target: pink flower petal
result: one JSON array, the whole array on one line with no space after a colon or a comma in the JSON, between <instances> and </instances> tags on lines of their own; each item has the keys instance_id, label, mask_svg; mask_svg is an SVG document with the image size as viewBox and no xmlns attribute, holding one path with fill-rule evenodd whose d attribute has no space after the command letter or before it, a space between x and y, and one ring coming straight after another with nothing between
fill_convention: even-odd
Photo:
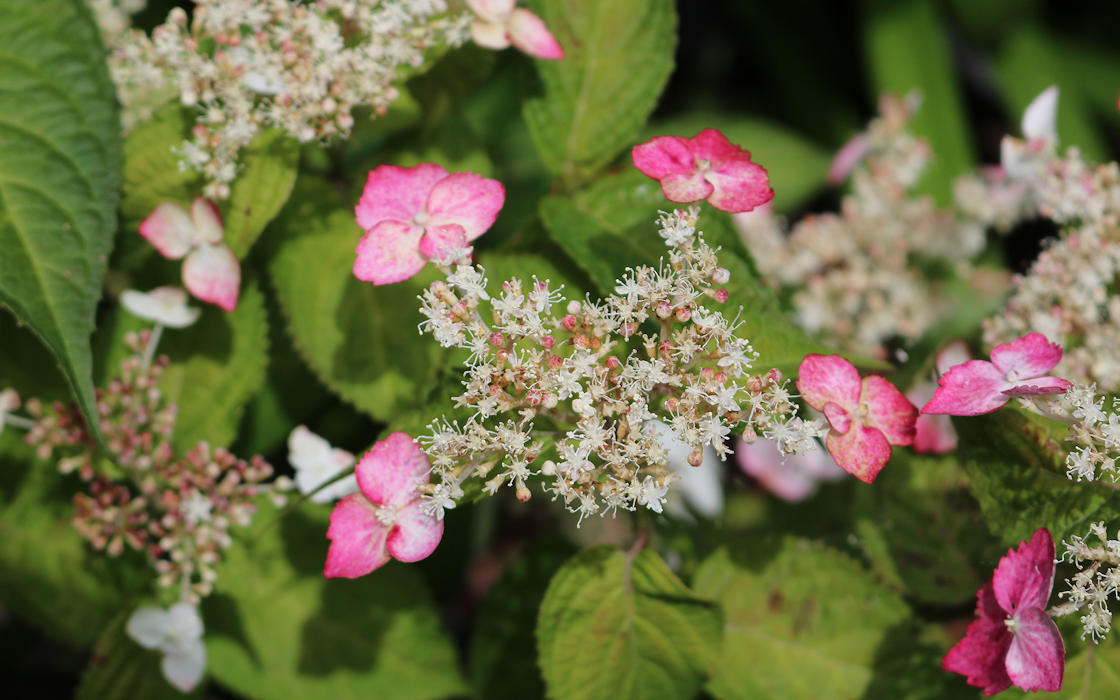
<instances>
[{"instance_id":1,"label":"pink flower petal","mask_svg":"<svg viewBox=\"0 0 1120 700\"><path fill-rule=\"evenodd\" d=\"M419 250L422 255L429 259L441 260L447 258L452 251L464 249L467 245L467 240L463 228L453 223L442 227L434 226L427 226L425 234L420 238Z\"/></svg>"},{"instance_id":2,"label":"pink flower petal","mask_svg":"<svg viewBox=\"0 0 1120 700\"><path fill-rule=\"evenodd\" d=\"M816 492L818 482L835 480L846 476L824 450L817 449L806 454L784 456L779 452L776 441L760 438L751 445L738 441L735 453L738 464L743 471L757 480L767 490L782 499L791 502L800 502Z\"/></svg>"},{"instance_id":3,"label":"pink flower petal","mask_svg":"<svg viewBox=\"0 0 1120 700\"><path fill-rule=\"evenodd\" d=\"M240 277L240 263L227 244L212 245L203 242L187 256L182 269L182 276L184 285L190 293L200 300L217 305L227 312L232 312L236 307L239 297Z\"/></svg>"},{"instance_id":4,"label":"pink flower petal","mask_svg":"<svg viewBox=\"0 0 1120 700\"><path fill-rule=\"evenodd\" d=\"M377 443L363 455L356 468L357 481L366 498L375 504L401 509L415 497L417 485L428 481L429 464L426 456L407 433L397 431Z\"/></svg>"},{"instance_id":5,"label":"pink flower petal","mask_svg":"<svg viewBox=\"0 0 1120 700\"><path fill-rule=\"evenodd\" d=\"M663 194L671 201L679 203L689 203L698 201L708 198L715 191L713 186L699 172L683 174L669 174L660 180L660 184Z\"/></svg>"},{"instance_id":6,"label":"pink flower petal","mask_svg":"<svg viewBox=\"0 0 1120 700\"><path fill-rule=\"evenodd\" d=\"M694 159L708 161L713 168L717 167L729 161L750 160L750 152L743 149L729 141L718 129L708 128L703 130L688 140Z\"/></svg>"},{"instance_id":7,"label":"pink flower petal","mask_svg":"<svg viewBox=\"0 0 1120 700\"><path fill-rule=\"evenodd\" d=\"M419 251L419 242L424 230L409 223L388 220L378 223L366 233L356 247L357 256L353 268L353 273L359 280L372 282L376 285L394 283L410 278L422 270L427 260Z\"/></svg>"},{"instance_id":8,"label":"pink flower petal","mask_svg":"<svg viewBox=\"0 0 1120 700\"><path fill-rule=\"evenodd\" d=\"M849 412L838 404L834 402L829 402L824 407L823 411L832 429L840 433L846 433L850 429L851 421L851 416Z\"/></svg>"},{"instance_id":9,"label":"pink flower petal","mask_svg":"<svg viewBox=\"0 0 1120 700\"><path fill-rule=\"evenodd\" d=\"M943 659L942 669L966 676L969 685L982 688L986 696L996 695L1012 685L1004 662L1012 637L1004 622L1006 615L999 607L995 600L990 581L977 592L977 619L970 624L965 637L953 647Z\"/></svg>"},{"instance_id":10,"label":"pink flower petal","mask_svg":"<svg viewBox=\"0 0 1120 700\"><path fill-rule=\"evenodd\" d=\"M863 379L860 401L868 410L865 421L869 426L879 429L891 445L910 445L913 441L915 433L915 423L919 410L890 382L878 375L871 375Z\"/></svg>"},{"instance_id":11,"label":"pink flower petal","mask_svg":"<svg viewBox=\"0 0 1120 700\"><path fill-rule=\"evenodd\" d=\"M544 21L531 11L524 8L518 8L513 11L508 24L510 37L514 46L527 55L546 60L558 60L564 58L564 52L562 47L545 25Z\"/></svg>"},{"instance_id":12,"label":"pink flower petal","mask_svg":"<svg viewBox=\"0 0 1120 700\"><path fill-rule=\"evenodd\" d=\"M388 562L390 558L386 548L386 527L376 517L374 506L361 494L349 494L336 504L331 514L327 537L331 540L324 569L324 577L329 578L357 578L369 573Z\"/></svg>"},{"instance_id":13,"label":"pink flower petal","mask_svg":"<svg viewBox=\"0 0 1120 700\"><path fill-rule=\"evenodd\" d=\"M859 373L851 362L837 355L825 355L809 354L800 363L796 385L804 400L815 409L823 411L826 404L832 401L850 412L854 412L859 402L861 387Z\"/></svg>"},{"instance_id":14,"label":"pink flower petal","mask_svg":"<svg viewBox=\"0 0 1120 700\"><path fill-rule=\"evenodd\" d=\"M467 6L478 16L486 20L493 22L499 22L505 19L513 10L517 0L466 0Z\"/></svg>"},{"instance_id":15,"label":"pink flower petal","mask_svg":"<svg viewBox=\"0 0 1120 700\"><path fill-rule=\"evenodd\" d=\"M473 41L480 46L495 50L507 49L511 42L506 26L502 23L477 19L471 23L470 31Z\"/></svg>"},{"instance_id":16,"label":"pink flower petal","mask_svg":"<svg viewBox=\"0 0 1120 700\"><path fill-rule=\"evenodd\" d=\"M368 231L382 221L391 220L410 223L415 215L423 211L430 192L437 183L447 177L447 171L437 164L423 163L411 168L383 164L370 172L356 209L356 219L361 228Z\"/></svg>"},{"instance_id":17,"label":"pink flower petal","mask_svg":"<svg viewBox=\"0 0 1120 700\"><path fill-rule=\"evenodd\" d=\"M826 447L838 466L867 483L872 483L891 457L891 448L887 440L879 430L853 422L850 430L843 435L831 430L826 439Z\"/></svg>"},{"instance_id":18,"label":"pink flower petal","mask_svg":"<svg viewBox=\"0 0 1120 700\"><path fill-rule=\"evenodd\" d=\"M714 191L708 200L711 205L724 211L735 213L747 212L770 201L775 195L770 186L767 171L762 167L748 160L730 160L709 172L704 177L714 186Z\"/></svg>"},{"instance_id":19,"label":"pink flower petal","mask_svg":"<svg viewBox=\"0 0 1120 700\"><path fill-rule=\"evenodd\" d=\"M428 557L436 548L441 540L444 529L444 522L425 514L421 510L417 501L399 511L395 525L387 541L387 549L393 557L402 562L415 562Z\"/></svg>"},{"instance_id":20,"label":"pink flower petal","mask_svg":"<svg viewBox=\"0 0 1120 700\"><path fill-rule=\"evenodd\" d=\"M1005 662L1007 674L1012 682L1023 690L1032 691L1040 690L1053 692L1061 689L1064 672L1065 649L1063 640L1054 621L1043 609L1034 607L1023 610L1014 616L1015 628Z\"/></svg>"},{"instance_id":21,"label":"pink flower petal","mask_svg":"<svg viewBox=\"0 0 1120 700\"><path fill-rule=\"evenodd\" d=\"M459 225L465 231L467 241L472 241L484 233L493 225L505 201L505 188L499 181L464 172L450 175L439 182L432 189L426 201L426 210L431 226Z\"/></svg>"},{"instance_id":22,"label":"pink flower petal","mask_svg":"<svg viewBox=\"0 0 1120 700\"><path fill-rule=\"evenodd\" d=\"M829 168L827 176L828 182L833 185L838 185L842 183L854 168L863 158L870 146L870 139L866 133L859 133L851 138L837 151Z\"/></svg>"},{"instance_id":23,"label":"pink flower petal","mask_svg":"<svg viewBox=\"0 0 1120 700\"><path fill-rule=\"evenodd\" d=\"M1073 384L1067 380L1051 376L1035 378L1020 382L1002 392L1006 396L1048 395L1065 393Z\"/></svg>"},{"instance_id":24,"label":"pink flower petal","mask_svg":"<svg viewBox=\"0 0 1120 700\"><path fill-rule=\"evenodd\" d=\"M1031 333L1014 341L996 346L991 353L991 361L1011 382L1043 376L1060 362L1063 353L1059 345L1049 342L1042 333Z\"/></svg>"},{"instance_id":25,"label":"pink flower petal","mask_svg":"<svg viewBox=\"0 0 1120 700\"><path fill-rule=\"evenodd\" d=\"M912 446L915 452L921 454L945 454L953 451L957 448L958 438L950 418L946 415L919 415L915 423L916 431Z\"/></svg>"},{"instance_id":26,"label":"pink flower petal","mask_svg":"<svg viewBox=\"0 0 1120 700\"><path fill-rule=\"evenodd\" d=\"M159 253L168 259L179 259L186 255L194 245L196 233L194 223L185 208L175 202L164 202L157 206L139 225L139 233L154 246Z\"/></svg>"},{"instance_id":27,"label":"pink flower petal","mask_svg":"<svg viewBox=\"0 0 1120 700\"><path fill-rule=\"evenodd\" d=\"M193 200L191 207L191 216L196 232L198 242L205 242L213 244L219 243L223 240L225 232L224 225L220 212L216 204L203 197L198 197Z\"/></svg>"},{"instance_id":28,"label":"pink flower petal","mask_svg":"<svg viewBox=\"0 0 1120 700\"><path fill-rule=\"evenodd\" d=\"M662 136L634 147L631 153L635 167L644 174L656 180L661 180L671 174L691 174L696 171L697 166L688 140L675 136Z\"/></svg>"},{"instance_id":29,"label":"pink flower petal","mask_svg":"<svg viewBox=\"0 0 1120 700\"><path fill-rule=\"evenodd\" d=\"M1044 608L1050 598L1055 570L1055 549L1051 534L1046 528L1040 528L1032 536L1029 542L1021 542L1017 551L1011 550L1001 559L993 577L994 594L1001 608L1008 613L1014 613L1027 608Z\"/></svg>"},{"instance_id":30,"label":"pink flower petal","mask_svg":"<svg viewBox=\"0 0 1120 700\"><path fill-rule=\"evenodd\" d=\"M1006 380L1003 375L992 363L980 360L972 360L954 367L941 377L933 399L921 408L923 414L944 414L962 416L980 415L994 411L1006 404L1008 397L1002 392L1011 386Z\"/></svg>"}]
</instances>

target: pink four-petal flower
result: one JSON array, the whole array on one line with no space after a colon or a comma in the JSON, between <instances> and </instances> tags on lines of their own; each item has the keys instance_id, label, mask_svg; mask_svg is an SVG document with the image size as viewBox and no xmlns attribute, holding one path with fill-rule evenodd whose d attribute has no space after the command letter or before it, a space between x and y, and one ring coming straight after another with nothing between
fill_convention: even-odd
<instances>
[{"instance_id":1,"label":"pink four-petal flower","mask_svg":"<svg viewBox=\"0 0 1120 700\"><path fill-rule=\"evenodd\" d=\"M1025 690L1057 691L1061 688L1064 672L1065 647L1057 627L1045 609L1051 593L1055 570L1055 549L1051 534L1046 528L1039 528L1028 542L1021 542L1017 551L1011 550L1002 558L991 579L977 593L976 620L969 625L966 636L951 649L942 661L942 669L966 676L969 684L981 688L989 696L999 693L1013 684Z\"/></svg>"},{"instance_id":2,"label":"pink four-petal flower","mask_svg":"<svg viewBox=\"0 0 1120 700\"><path fill-rule=\"evenodd\" d=\"M225 232L220 213L214 203L200 196L193 201L189 212L177 202L163 202L139 225L139 232L164 257L175 260L185 258L182 270L183 283L189 292L200 300L217 305L227 311L234 311L238 300L240 281L240 263L228 245L223 242Z\"/></svg>"},{"instance_id":3,"label":"pink four-petal flower","mask_svg":"<svg viewBox=\"0 0 1120 700\"><path fill-rule=\"evenodd\" d=\"M870 375L862 379L853 364L838 355L824 356L810 353L800 363L797 387L805 401L812 407L825 414L831 428L826 440L826 447L838 465L864 482L871 483L890 459L892 445L910 445L914 440L917 410L896 387L881 376Z\"/></svg>"},{"instance_id":4,"label":"pink four-petal flower","mask_svg":"<svg viewBox=\"0 0 1120 700\"><path fill-rule=\"evenodd\" d=\"M464 247L491 227L504 203L505 191L501 182L471 173L450 174L438 164L424 163L411 168L383 165L370 172L356 211L357 222L367 232L357 246L353 272L358 279L380 285L402 281L416 275L430 258L441 258L452 250Z\"/></svg>"},{"instance_id":5,"label":"pink four-petal flower","mask_svg":"<svg viewBox=\"0 0 1120 700\"><path fill-rule=\"evenodd\" d=\"M366 575L394 558L403 562L414 562L428 557L439 544L443 533L443 522L423 512L418 486L428 482L430 468L426 456L407 433L396 432L376 444L362 457L356 468L356 476L361 493L350 494L339 501L332 510L327 536L331 541L324 569L325 578L355 578Z\"/></svg>"},{"instance_id":6,"label":"pink four-petal flower","mask_svg":"<svg viewBox=\"0 0 1120 700\"><path fill-rule=\"evenodd\" d=\"M471 26L472 37L477 44L492 49L504 49L511 44L527 55L546 60L558 60L564 57L564 50L540 18L527 8L515 8L515 0L467 0L467 4L477 17Z\"/></svg>"},{"instance_id":7,"label":"pink four-petal flower","mask_svg":"<svg viewBox=\"0 0 1120 700\"><path fill-rule=\"evenodd\" d=\"M991 353L991 361L972 360L953 367L941 377L933 397L922 409L922 413L970 416L990 413L1004 406L1011 397L1063 393L1072 385L1068 380L1044 375L1059 363L1063 354L1060 346L1050 342L1041 333L1031 333L1014 341L996 346Z\"/></svg>"},{"instance_id":8,"label":"pink four-petal flower","mask_svg":"<svg viewBox=\"0 0 1120 700\"><path fill-rule=\"evenodd\" d=\"M708 128L691 138L672 136L657 137L632 149L632 158L635 166L644 174L658 181L665 196L673 202L688 203L706 199L713 206L724 211L737 213L749 211L773 198L766 169L751 161L751 153L730 142L720 131Z\"/></svg>"}]
</instances>

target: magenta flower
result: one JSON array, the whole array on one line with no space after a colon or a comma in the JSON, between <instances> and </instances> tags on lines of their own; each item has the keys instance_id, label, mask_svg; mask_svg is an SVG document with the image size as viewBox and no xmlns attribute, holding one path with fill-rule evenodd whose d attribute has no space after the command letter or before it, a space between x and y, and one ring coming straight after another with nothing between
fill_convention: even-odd
<instances>
[{"instance_id":1,"label":"magenta flower","mask_svg":"<svg viewBox=\"0 0 1120 700\"><path fill-rule=\"evenodd\" d=\"M862 379L853 364L838 355L825 356L810 353L800 363L797 387L806 403L826 416L831 429L826 439L826 447L838 465L864 482L871 483L890 459L892 445L910 445L914 439L917 410L895 386L879 375L870 375Z\"/></svg>"},{"instance_id":2,"label":"magenta flower","mask_svg":"<svg viewBox=\"0 0 1120 700\"><path fill-rule=\"evenodd\" d=\"M477 15L471 26L472 39L481 46L493 49L505 49L511 44L527 55L546 60L555 60L564 58L563 49L541 19L529 9L515 7L515 0L466 0L468 7Z\"/></svg>"},{"instance_id":3,"label":"magenta flower","mask_svg":"<svg viewBox=\"0 0 1120 700\"><path fill-rule=\"evenodd\" d=\"M1044 375L1059 363L1063 353L1059 345L1049 342L1041 333L1031 333L1014 341L996 346L991 353L991 361L972 360L953 367L941 377L933 397L922 409L922 414L944 414L960 416L971 416L989 413L1001 408L1014 396L1042 395L1063 393L1072 385L1068 380Z\"/></svg>"},{"instance_id":4,"label":"magenta flower","mask_svg":"<svg viewBox=\"0 0 1120 700\"><path fill-rule=\"evenodd\" d=\"M1039 528L1028 542L1021 542L1017 551L1010 550L1001 560L992 577L977 593L977 619L969 625L966 636L951 649L942 661L943 670L965 675L970 685L982 688L987 697L1001 692L1013 684L1024 690L1059 691L1062 685L1065 655L1064 644L1056 625L1045 609L1051 593L1055 570L1055 549L1051 534L1046 528Z\"/></svg>"},{"instance_id":5,"label":"magenta flower","mask_svg":"<svg viewBox=\"0 0 1120 700\"><path fill-rule=\"evenodd\" d=\"M191 294L202 301L215 304L227 311L234 311L238 300L240 281L240 263L228 245L223 242L225 230L217 205L205 198L199 197L193 200L189 213L183 206L174 202L161 202L139 226L139 233L154 246L162 256L174 260L185 258L182 270L183 284Z\"/></svg>"},{"instance_id":6,"label":"magenta flower","mask_svg":"<svg viewBox=\"0 0 1120 700\"><path fill-rule=\"evenodd\" d=\"M357 246L353 272L358 279L379 285L402 281L416 275L430 258L442 258L452 251L464 247L491 227L504 203L505 191L501 182L470 173L449 174L443 167L432 163L424 163L411 168L383 165L371 171L356 209L356 221L367 232Z\"/></svg>"},{"instance_id":7,"label":"magenta flower","mask_svg":"<svg viewBox=\"0 0 1120 700\"><path fill-rule=\"evenodd\" d=\"M373 446L361 459L356 468L357 481L361 492L347 495L336 504L331 514L327 536L331 541L324 569L325 578L355 578L366 575L388 562L391 557L403 562L414 562L428 557L439 544L443 533L443 521L422 512L421 495L417 487L428 482L430 468L427 458L408 434L397 431Z\"/></svg>"},{"instance_id":8,"label":"magenta flower","mask_svg":"<svg viewBox=\"0 0 1120 700\"><path fill-rule=\"evenodd\" d=\"M752 162L750 153L731 143L720 131L708 128L691 138L672 136L657 137L632 149L632 158L635 166L644 174L659 181L664 195L673 202L688 203L706 199L713 206L724 211L735 213L746 212L771 200L774 195L764 168Z\"/></svg>"}]
</instances>

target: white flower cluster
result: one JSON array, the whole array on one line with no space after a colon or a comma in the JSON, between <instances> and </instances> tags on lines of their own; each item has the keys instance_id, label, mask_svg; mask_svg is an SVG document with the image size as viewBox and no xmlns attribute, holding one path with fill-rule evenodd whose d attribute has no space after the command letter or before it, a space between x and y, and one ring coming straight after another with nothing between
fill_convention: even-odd
<instances>
[{"instance_id":1,"label":"white flower cluster","mask_svg":"<svg viewBox=\"0 0 1120 700\"><path fill-rule=\"evenodd\" d=\"M674 474L666 464L667 454L650 422L657 418L670 426L676 437L690 447L689 464L700 466L705 444L725 458L732 429L742 424L748 442L760 434L778 441L785 453L811 450L823 427L817 422L800 420L779 371L750 375L757 353L715 306L726 301L729 272L718 264L717 252L695 231L697 209L662 216L661 233L669 245L669 259L658 267L631 268L616 282L615 293L600 301L568 300L546 280L506 280L497 294L488 294L483 269L461 263L422 294L423 331L431 333L441 345L466 349L471 353L457 406L474 412L464 424L438 420L420 440L431 461L433 478L425 498L425 509L438 517L464 495L463 482L476 476L491 495L504 485L512 486L520 500L530 499L529 479L540 476L545 490L581 517L643 507L660 512Z\"/></svg>"},{"instance_id":2,"label":"white flower cluster","mask_svg":"<svg viewBox=\"0 0 1120 700\"><path fill-rule=\"evenodd\" d=\"M1079 611L1083 613L1080 619L1083 628L1082 639L1090 637L1095 643L1104 638L1111 630L1112 614L1108 606L1110 597L1120 598L1120 539L1109 539L1103 521L1091 525L1087 537L1071 536L1068 542L1063 542L1065 549L1059 560L1067 560L1078 567L1079 571L1066 581L1069 588L1058 595L1066 601L1050 611L1053 616L1067 615ZM1094 545L1086 541L1095 537L1098 542Z\"/></svg>"},{"instance_id":3,"label":"white flower cluster","mask_svg":"<svg viewBox=\"0 0 1120 700\"><path fill-rule=\"evenodd\" d=\"M1095 386L1073 385L1061 399L1061 406L1074 418L1070 428L1070 440L1076 445L1066 456L1067 477L1078 480L1093 480L1106 475L1114 481L1120 480L1120 473L1117 469L1116 461L1120 454L1120 399L1114 399L1109 410L1104 409L1105 398L1097 396Z\"/></svg>"},{"instance_id":4,"label":"white flower cluster","mask_svg":"<svg viewBox=\"0 0 1120 700\"><path fill-rule=\"evenodd\" d=\"M449 12L445 0L197 0L191 20L182 8L175 8L149 38L135 30L119 42L109 61L124 107L125 129L149 115L155 106L173 96L199 113L192 139L180 147L181 167L201 172L207 180L206 197L224 199L236 175L238 153L264 128L276 127L302 143L347 135L353 125L352 109L360 105L372 107L374 114L383 114L398 96L403 70L423 65L429 48L460 45L469 37L470 13Z\"/></svg>"},{"instance_id":5,"label":"white flower cluster","mask_svg":"<svg viewBox=\"0 0 1120 700\"><path fill-rule=\"evenodd\" d=\"M929 145L908 132L905 128L916 107L915 100L885 97L880 104L880 115L836 157L838 162L848 161L837 175L851 171L851 193L843 199L840 213L806 216L789 231L767 212L750 212L735 219L762 272L792 290L798 325L834 345L856 353L883 356L886 342L895 337L912 342L953 311L936 281L923 274L916 263L921 259L955 267L963 275L970 271L968 262L984 245L984 227L950 209L938 208L931 198L911 192L929 162Z\"/></svg>"}]
</instances>

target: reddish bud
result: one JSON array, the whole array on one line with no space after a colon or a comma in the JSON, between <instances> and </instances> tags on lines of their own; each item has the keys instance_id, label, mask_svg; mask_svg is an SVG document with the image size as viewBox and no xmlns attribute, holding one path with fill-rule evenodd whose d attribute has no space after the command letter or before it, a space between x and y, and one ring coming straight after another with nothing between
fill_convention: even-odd
<instances>
[{"instance_id":1,"label":"reddish bud","mask_svg":"<svg viewBox=\"0 0 1120 700\"><path fill-rule=\"evenodd\" d=\"M686 307L680 307L675 310L674 315L675 319L680 322L687 322L691 317L691 310Z\"/></svg>"},{"instance_id":2,"label":"reddish bud","mask_svg":"<svg viewBox=\"0 0 1120 700\"><path fill-rule=\"evenodd\" d=\"M570 332L576 328L577 322L576 317L570 314L567 314L562 318L561 323L564 329Z\"/></svg>"}]
</instances>

